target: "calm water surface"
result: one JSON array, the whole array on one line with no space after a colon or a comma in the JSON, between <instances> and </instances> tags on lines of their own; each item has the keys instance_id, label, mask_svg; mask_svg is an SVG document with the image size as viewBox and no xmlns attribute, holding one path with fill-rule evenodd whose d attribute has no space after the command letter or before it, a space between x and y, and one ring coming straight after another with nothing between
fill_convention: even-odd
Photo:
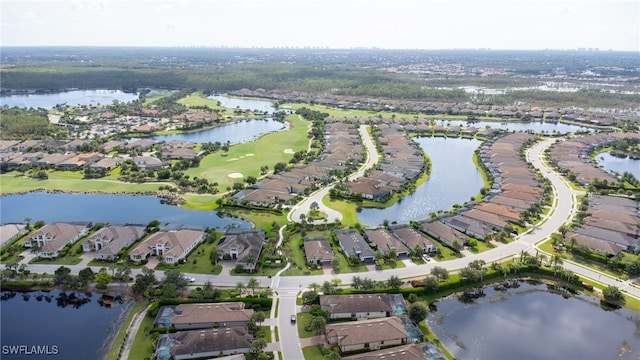
<instances>
[{"instance_id":1,"label":"calm water surface","mask_svg":"<svg viewBox=\"0 0 640 360\"><path fill-rule=\"evenodd\" d=\"M608 171L617 173L621 175L626 172L633 174L637 179L640 179L640 159L625 158L615 157L606 151L605 153L601 153L596 156L596 160L599 165L604 169Z\"/></svg>"},{"instance_id":2,"label":"calm water surface","mask_svg":"<svg viewBox=\"0 0 640 360\"><path fill-rule=\"evenodd\" d=\"M416 221L428 218L430 213L450 209L456 204L462 204L479 193L483 185L482 176L473 162L473 154L476 148L482 143L478 140L472 139L433 137L420 137L415 139L431 160L432 168L429 179L423 184L417 188L415 192L388 208L382 209L363 209L358 215L359 221L367 225L374 226L381 224L386 220L392 222L407 223L411 220Z\"/></svg>"},{"instance_id":3,"label":"calm water surface","mask_svg":"<svg viewBox=\"0 0 640 360\"><path fill-rule=\"evenodd\" d=\"M228 141L233 144L243 143L252 141L263 135L278 131L286 131L289 127L289 123L277 121L270 118L269 119L253 120L247 120L236 122L206 130L189 133L156 136L150 139L160 141L183 140L195 143L216 142L225 143Z\"/></svg>"},{"instance_id":4,"label":"calm water surface","mask_svg":"<svg viewBox=\"0 0 640 360\"><path fill-rule=\"evenodd\" d=\"M107 105L112 104L115 99L121 102L129 102L138 99L138 94L126 93L119 90L77 90L65 92L49 94L33 94L0 96L0 106L6 105L10 107L37 108L52 109L55 105L62 104L73 105L99 105L97 104Z\"/></svg>"},{"instance_id":5,"label":"calm water surface","mask_svg":"<svg viewBox=\"0 0 640 360\"><path fill-rule=\"evenodd\" d=\"M140 196L97 194L58 194L39 192L35 192L22 195L10 195L0 198L0 223L23 222L26 217L30 217L34 221L43 220L47 223L58 221L87 221L96 222L148 224L151 220L159 220L161 224L179 224L213 228L224 230L229 227L250 228L252 224L239 218L220 217L217 211L210 211L190 210L172 205L163 204L160 199L152 196Z\"/></svg>"},{"instance_id":6,"label":"calm water surface","mask_svg":"<svg viewBox=\"0 0 640 360\"><path fill-rule=\"evenodd\" d=\"M599 300L585 295L578 295L568 298L547 291L547 285L535 285L522 282L519 288L500 292L491 288L485 289L486 296L469 303L464 303L455 298L443 300L435 303L437 310L429 314L427 321L438 338L457 359L595 359L638 359L640 355L640 314L625 309L606 311L600 307Z\"/></svg>"},{"instance_id":7,"label":"calm water surface","mask_svg":"<svg viewBox=\"0 0 640 360\"><path fill-rule=\"evenodd\" d=\"M102 359L108 351L113 338L128 315L132 302L110 301L106 304L99 300L103 299L100 294L55 291L47 292L33 292L19 293L3 291L0 310L2 355L0 357L4 360L33 359ZM50 355L6 354L6 345L48 346ZM69 300L74 297L83 301ZM52 351L57 348L57 355Z\"/></svg>"},{"instance_id":8,"label":"calm water surface","mask_svg":"<svg viewBox=\"0 0 640 360\"><path fill-rule=\"evenodd\" d=\"M487 121L469 122L462 120L440 120L435 123L444 126L458 126L465 127L472 126L481 129L488 127L496 129L500 129L519 132L522 131L533 131L537 133L541 133L552 134L557 133L561 134L572 133L578 131L592 131L592 129L586 127L562 123L540 122L493 122Z\"/></svg>"},{"instance_id":9,"label":"calm water surface","mask_svg":"<svg viewBox=\"0 0 640 360\"><path fill-rule=\"evenodd\" d=\"M251 110L257 110L261 112L266 112L272 114L275 110L272 102L265 100L252 99L244 98L236 98L228 97L220 95L213 95L208 97L208 99L212 99L220 101L221 106L232 109Z\"/></svg>"}]
</instances>

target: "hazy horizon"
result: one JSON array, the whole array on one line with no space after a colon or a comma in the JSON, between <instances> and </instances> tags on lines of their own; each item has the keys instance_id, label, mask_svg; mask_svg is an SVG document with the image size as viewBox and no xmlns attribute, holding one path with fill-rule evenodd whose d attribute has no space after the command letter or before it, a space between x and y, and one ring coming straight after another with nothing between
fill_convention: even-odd
<instances>
[{"instance_id":1,"label":"hazy horizon","mask_svg":"<svg viewBox=\"0 0 640 360\"><path fill-rule=\"evenodd\" d=\"M566 1L536 0L515 1L493 0L482 2L467 0L399 0L395 1L371 0L131 0L2 0L1 4L1 26L0 45L4 47L61 46L122 47L169 47L258 48L269 49L286 48L418 50L477 49L506 50L564 50L591 49L640 52L640 2L635 0L570 0Z\"/></svg>"}]
</instances>

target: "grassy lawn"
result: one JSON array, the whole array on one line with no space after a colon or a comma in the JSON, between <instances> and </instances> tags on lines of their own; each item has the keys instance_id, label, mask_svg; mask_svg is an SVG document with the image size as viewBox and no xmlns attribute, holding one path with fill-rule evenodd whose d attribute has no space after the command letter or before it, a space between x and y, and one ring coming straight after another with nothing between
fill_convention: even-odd
<instances>
[{"instance_id":1,"label":"grassy lawn","mask_svg":"<svg viewBox=\"0 0 640 360\"><path fill-rule=\"evenodd\" d=\"M306 312L301 312L297 314L297 326L300 339L301 338L308 338L314 336L315 334L314 332L306 331L305 329L310 323L312 319L312 315L310 313Z\"/></svg>"},{"instance_id":2,"label":"grassy lawn","mask_svg":"<svg viewBox=\"0 0 640 360\"><path fill-rule=\"evenodd\" d=\"M302 349L303 355L305 360L323 360L324 356L321 352L317 345L313 345L313 346L306 347Z\"/></svg>"},{"instance_id":3,"label":"grassy lawn","mask_svg":"<svg viewBox=\"0 0 640 360\"><path fill-rule=\"evenodd\" d=\"M334 253L340 258L340 263L339 268L335 271L338 273L345 273L364 272L368 272L368 269L366 265L362 264L354 267L350 265L344 255L339 248L333 246Z\"/></svg>"},{"instance_id":4,"label":"grassy lawn","mask_svg":"<svg viewBox=\"0 0 640 360\"><path fill-rule=\"evenodd\" d=\"M128 316L126 320L122 325L117 335L114 339L110 349L105 358L105 360L118 360L118 353L121 346L125 340L126 332L135 314L142 310L147 305L142 302L137 302L130 311Z\"/></svg>"},{"instance_id":5,"label":"grassy lawn","mask_svg":"<svg viewBox=\"0 0 640 360\"><path fill-rule=\"evenodd\" d=\"M192 210L197 210L210 211L214 210L218 207L216 203L217 199L222 197L222 195L202 194L186 193L188 194L180 194L186 200L186 204L181 207Z\"/></svg>"},{"instance_id":6,"label":"grassy lawn","mask_svg":"<svg viewBox=\"0 0 640 360\"><path fill-rule=\"evenodd\" d=\"M336 200L332 199L327 194L322 200L323 204L335 210L340 212L343 216L341 223L347 225L351 227L359 222L357 216L356 210L357 206L355 203L348 202L341 200Z\"/></svg>"},{"instance_id":7,"label":"grassy lawn","mask_svg":"<svg viewBox=\"0 0 640 360\"><path fill-rule=\"evenodd\" d=\"M82 246L83 238L76 241L73 245L69 250L66 256L54 258L55 259L41 259L35 258L29 263L38 264L44 264L67 265L75 265L81 262L82 260L80 256L82 253Z\"/></svg>"},{"instance_id":8,"label":"grassy lawn","mask_svg":"<svg viewBox=\"0 0 640 360\"><path fill-rule=\"evenodd\" d=\"M290 123L290 130L268 134L255 141L231 146L227 153L220 151L203 157L199 167L186 170L185 174L192 177L205 178L212 182L217 182L219 191L224 192L229 187L233 186L234 182L243 182L243 178L230 178L228 174L239 173L245 178L249 176L260 177L260 168L267 165L271 171L277 162L287 162L293 157L288 150L298 151L307 149L309 141L307 137L308 121L302 120L298 115L291 115L286 118Z\"/></svg>"},{"instance_id":9,"label":"grassy lawn","mask_svg":"<svg viewBox=\"0 0 640 360\"><path fill-rule=\"evenodd\" d=\"M155 351L154 345L154 341L151 335L146 333L145 329L153 329L153 324L154 318L145 316L136 335L132 344L128 359L133 360L145 359L149 357Z\"/></svg>"},{"instance_id":10,"label":"grassy lawn","mask_svg":"<svg viewBox=\"0 0 640 360\"><path fill-rule=\"evenodd\" d=\"M395 260L397 261L391 262L386 261L384 265L381 268L381 270L386 270L391 269L407 267L406 266L404 262L400 260Z\"/></svg>"},{"instance_id":11,"label":"grassy lawn","mask_svg":"<svg viewBox=\"0 0 640 360\"><path fill-rule=\"evenodd\" d=\"M269 343L273 342L270 329L270 326L260 326L261 330L264 335L265 340Z\"/></svg>"},{"instance_id":12,"label":"grassy lawn","mask_svg":"<svg viewBox=\"0 0 640 360\"><path fill-rule=\"evenodd\" d=\"M451 260L464 257L464 255L453 250L437 241L434 241L439 250L440 255L438 256L432 256L435 260L440 261L444 261Z\"/></svg>"},{"instance_id":13,"label":"grassy lawn","mask_svg":"<svg viewBox=\"0 0 640 360\"><path fill-rule=\"evenodd\" d=\"M287 276L321 275L324 271L320 270L311 270L307 267L305 255L302 246L303 242L303 238L300 233L295 233L289 240L289 246L291 253L290 261L292 262L292 266L286 273ZM307 237L321 237L319 236L327 237L326 232L317 231L307 232Z\"/></svg>"},{"instance_id":14,"label":"grassy lawn","mask_svg":"<svg viewBox=\"0 0 640 360\"><path fill-rule=\"evenodd\" d=\"M487 243L483 241L477 241L477 244L473 247L468 247L468 250L473 253L480 253L496 247L497 246L491 243Z\"/></svg>"}]
</instances>

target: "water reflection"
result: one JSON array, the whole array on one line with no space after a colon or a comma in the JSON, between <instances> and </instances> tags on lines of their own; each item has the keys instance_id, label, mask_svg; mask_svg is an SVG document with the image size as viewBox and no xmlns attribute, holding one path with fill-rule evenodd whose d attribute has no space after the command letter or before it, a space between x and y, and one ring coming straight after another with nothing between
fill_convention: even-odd
<instances>
[{"instance_id":1,"label":"water reflection","mask_svg":"<svg viewBox=\"0 0 640 360\"><path fill-rule=\"evenodd\" d=\"M364 209L358 215L359 221L367 225L373 226L381 224L386 220L391 222L406 223L428 218L431 212L445 211L450 209L456 204L462 204L480 192L483 185L482 177L473 162L473 153L482 142L475 139L432 137L419 137L415 139L431 160L432 169L428 180L417 188L415 192L388 208L384 209Z\"/></svg>"},{"instance_id":2,"label":"water reflection","mask_svg":"<svg viewBox=\"0 0 640 360\"><path fill-rule=\"evenodd\" d=\"M235 144L252 141L263 135L278 131L283 131L288 129L289 123L268 118L269 119L251 120L245 120L232 123L201 131L179 134L153 136L151 140L161 141L182 140L194 143L215 142Z\"/></svg>"},{"instance_id":3,"label":"water reflection","mask_svg":"<svg viewBox=\"0 0 640 360\"><path fill-rule=\"evenodd\" d=\"M116 224L147 224L152 220L159 220L163 226L165 223L200 226L225 230L229 228L250 228L252 224L239 218L229 217L224 217L215 211L190 210L176 206L164 204L158 198L151 196L139 196L100 194L71 194L35 192L21 195L11 195L3 196L0 202L0 223L23 222L27 216L35 220L43 220L47 223L58 221L78 221L105 222Z\"/></svg>"},{"instance_id":4,"label":"water reflection","mask_svg":"<svg viewBox=\"0 0 640 360\"><path fill-rule=\"evenodd\" d=\"M604 169L610 172L616 173L620 175L624 174L626 172L633 174L636 179L640 179L640 159L635 159L628 157L623 158L614 156L607 152L597 154L596 159L597 163Z\"/></svg>"},{"instance_id":5,"label":"water reflection","mask_svg":"<svg viewBox=\"0 0 640 360\"><path fill-rule=\"evenodd\" d=\"M262 112L272 114L275 110L272 102L264 100L253 99L243 98L233 98L220 95L212 95L207 98L219 101L221 106L226 108L246 110Z\"/></svg>"},{"instance_id":6,"label":"water reflection","mask_svg":"<svg viewBox=\"0 0 640 360\"><path fill-rule=\"evenodd\" d=\"M461 302L455 299L447 299L436 303L436 311L429 314L428 321L433 331L454 356L463 359L637 359L640 354L639 315L625 309L613 311L600 311L599 300L583 295L572 295L562 288L555 287L549 292L546 285L521 283L519 288L511 288L504 292L490 288L484 290L486 296L475 298L473 302Z\"/></svg>"},{"instance_id":7,"label":"water reflection","mask_svg":"<svg viewBox=\"0 0 640 360\"><path fill-rule=\"evenodd\" d=\"M137 99L139 94L127 93L118 90L78 90L65 92L48 94L30 94L18 95L0 96L0 106L8 105L8 107L37 108L52 109L55 105L62 104L66 104L71 106L82 105L107 105L112 104L115 99L121 102L129 102Z\"/></svg>"},{"instance_id":8,"label":"water reflection","mask_svg":"<svg viewBox=\"0 0 640 360\"><path fill-rule=\"evenodd\" d=\"M530 122L512 122L514 121L504 122L478 121L450 120L437 120L436 124L448 127L455 126L459 126L463 127L472 126L481 129L488 127L492 128L518 132L525 131L532 131L537 133L554 134L562 134L573 133L579 131L592 131L592 128L557 122L544 122L540 121Z\"/></svg>"}]
</instances>

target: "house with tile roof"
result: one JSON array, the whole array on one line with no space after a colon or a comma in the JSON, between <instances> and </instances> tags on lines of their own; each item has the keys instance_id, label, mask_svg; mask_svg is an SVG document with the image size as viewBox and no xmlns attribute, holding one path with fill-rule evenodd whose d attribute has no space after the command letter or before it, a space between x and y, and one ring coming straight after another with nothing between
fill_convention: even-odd
<instances>
[{"instance_id":1,"label":"house with tile roof","mask_svg":"<svg viewBox=\"0 0 640 360\"><path fill-rule=\"evenodd\" d=\"M151 235L144 240L129 253L130 257L132 261L139 262L145 260L151 256L162 256L163 260L169 264L173 264L184 258L200 244L204 239L206 234L203 230L182 229L171 231L162 230Z\"/></svg>"}]
</instances>

